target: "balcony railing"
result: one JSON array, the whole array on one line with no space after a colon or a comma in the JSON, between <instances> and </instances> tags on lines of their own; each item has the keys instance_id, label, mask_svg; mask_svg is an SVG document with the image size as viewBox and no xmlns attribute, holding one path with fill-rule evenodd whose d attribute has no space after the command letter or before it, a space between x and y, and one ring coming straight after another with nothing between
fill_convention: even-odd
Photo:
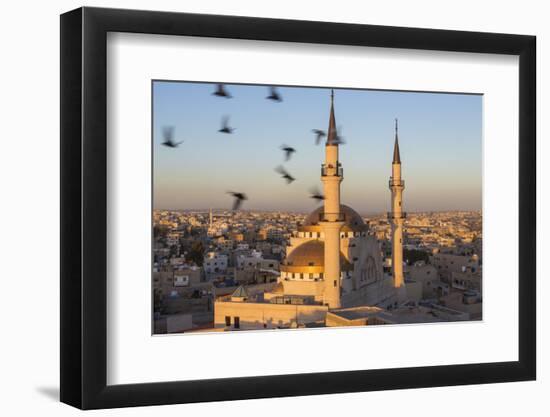
<instances>
[{"instance_id":1,"label":"balcony railing","mask_svg":"<svg viewBox=\"0 0 550 417\"><path fill-rule=\"evenodd\" d=\"M407 217L407 213L406 212L396 213L391 212L387 212L387 216L389 220L398 219L404 219Z\"/></svg>"},{"instance_id":2,"label":"balcony railing","mask_svg":"<svg viewBox=\"0 0 550 417\"><path fill-rule=\"evenodd\" d=\"M392 178L390 178L389 183L389 187L396 186L404 187L405 185L405 184L404 180L396 180Z\"/></svg>"},{"instance_id":3,"label":"balcony railing","mask_svg":"<svg viewBox=\"0 0 550 417\"><path fill-rule=\"evenodd\" d=\"M325 213L323 212L319 214L319 221L323 221L344 222L346 217L344 213Z\"/></svg>"},{"instance_id":4,"label":"balcony railing","mask_svg":"<svg viewBox=\"0 0 550 417\"><path fill-rule=\"evenodd\" d=\"M343 177L343 169L339 162L337 166L322 164L321 169L321 176L336 176Z\"/></svg>"}]
</instances>

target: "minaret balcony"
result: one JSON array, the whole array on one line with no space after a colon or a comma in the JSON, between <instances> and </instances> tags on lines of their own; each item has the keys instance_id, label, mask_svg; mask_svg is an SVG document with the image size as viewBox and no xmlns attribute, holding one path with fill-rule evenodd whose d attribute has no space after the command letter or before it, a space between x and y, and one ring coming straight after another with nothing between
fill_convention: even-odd
<instances>
[{"instance_id":1,"label":"minaret balcony","mask_svg":"<svg viewBox=\"0 0 550 417\"><path fill-rule=\"evenodd\" d=\"M390 220L400 219L404 219L407 217L407 213L406 212L396 213L391 212L387 212L387 218Z\"/></svg>"},{"instance_id":2,"label":"minaret balcony","mask_svg":"<svg viewBox=\"0 0 550 417\"><path fill-rule=\"evenodd\" d=\"M389 186L390 188L395 186L396 187L404 187L405 185L405 181L403 180L399 180L391 178L390 178L389 182Z\"/></svg>"},{"instance_id":3,"label":"minaret balcony","mask_svg":"<svg viewBox=\"0 0 550 417\"><path fill-rule=\"evenodd\" d=\"M338 166L329 165L325 164L322 164L321 169L321 175L322 177L331 176L336 176L343 177L343 170L342 166L338 163Z\"/></svg>"},{"instance_id":4,"label":"minaret balcony","mask_svg":"<svg viewBox=\"0 0 550 417\"><path fill-rule=\"evenodd\" d=\"M319 215L319 219L322 223L323 221L328 222L345 222L346 218L345 213L339 212L341 213L327 213L321 212Z\"/></svg>"}]
</instances>

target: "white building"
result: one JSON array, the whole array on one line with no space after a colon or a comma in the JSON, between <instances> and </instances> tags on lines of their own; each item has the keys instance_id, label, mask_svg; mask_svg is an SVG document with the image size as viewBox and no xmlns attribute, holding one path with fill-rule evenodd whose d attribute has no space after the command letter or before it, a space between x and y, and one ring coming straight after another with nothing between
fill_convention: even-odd
<instances>
[{"instance_id":1,"label":"white building","mask_svg":"<svg viewBox=\"0 0 550 417\"><path fill-rule=\"evenodd\" d=\"M205 257L203 263L203 267L206 273L209 274L218 273L227 271L228 263L228 256L224 254L221 254L217 252L208 252Z\"/></svg>"}]
</instances>

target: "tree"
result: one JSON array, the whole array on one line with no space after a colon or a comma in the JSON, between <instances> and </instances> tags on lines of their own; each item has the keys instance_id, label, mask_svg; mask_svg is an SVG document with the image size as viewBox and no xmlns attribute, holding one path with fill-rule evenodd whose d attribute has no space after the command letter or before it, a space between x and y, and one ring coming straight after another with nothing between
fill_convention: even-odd
<instances>
[{"instance_id":1,"label":"tree","mask_svg":"<svg viewBox=\"0 0 550 417\"><path fill-rule=\"evenodd\" d=\"M203 261L205 250L203 243L199 241L198 241L191 243L191 247L186 257L188 260L193 261L196 265L201 266L203 265Z\"/></svg>"},{"instance_id":2,"label":"tree","mask_svg":"<svg viewBox=\"0 0 550 417\"><path fill-rule=\"evenodd\" d=\"M427 252L419 250L413 249L404 249L403 252L403 256L408 265L412 265L418 261L424 261L427 265L429 262L429 255Z\"/></svg>"}]
</instances>

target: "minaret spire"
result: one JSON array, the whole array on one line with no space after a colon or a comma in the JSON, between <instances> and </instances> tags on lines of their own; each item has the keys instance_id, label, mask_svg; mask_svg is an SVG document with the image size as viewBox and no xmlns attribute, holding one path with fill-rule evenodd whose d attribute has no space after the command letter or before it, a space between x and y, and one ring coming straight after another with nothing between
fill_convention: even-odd
<instances>
[{"instance_id":1,"label":"minaret spire","mask_svg":"<svg viewBox=\"0 0 550 417\"><path fill-rule=\"evenodd\" d=\"M396 117L395 122L395 139L393 157L393 164L401 164L400 155L398 140L398 120Z\"/></svg>"},{"instance_id":2,"label":"minaret spire","mask_svg":"<svg viewBox=\"0 0 550 417\"><path fill-rule=\"evenodd\" d=\"M343 170L339 161L337 136L334 112L334 91L331 90L331 104L327 140L325 148L325 160L321 170L321 179L324 191L324 208L319 220L319 224L324 235L324 269L323 276L324 286L323 295L324 303L331 309L340 307L340 283L341 277L340 254L340 231L344 223L340 203L340 184L343 179Z\"/></svg>"},{"instance_id":3,"label":"minaret spire","mask_svg":"<svg viewBox=\"0 0 550 417\"><path fill-rule=\"evenodd\" d=\"M337 145L337 132L335 119L334 108L334 91L335 90L331 89L331 104L329 120L329 124L326 144L327 146L332 145Z\"/></svg>"},{"instance_id":4,"label":"minaret spire","mask_svg":"<svg viewBox=\"0 0 550 417\"><path fill-rule=\"evenodd\" d=\"M402 197L405 186L401 176L401 164L398 140L398 120L395 118L395 140L392 165L392 174L389 181L389 188L391 192L391 212L388 213L388 218L391 226L392 246L392 270L394 287L398 289L397 296L399 301L403 301L405 294L404 290L403 257L403 227L406 214L403 210L402 203L403 197Z\"/></svg>"}]
</instances>

